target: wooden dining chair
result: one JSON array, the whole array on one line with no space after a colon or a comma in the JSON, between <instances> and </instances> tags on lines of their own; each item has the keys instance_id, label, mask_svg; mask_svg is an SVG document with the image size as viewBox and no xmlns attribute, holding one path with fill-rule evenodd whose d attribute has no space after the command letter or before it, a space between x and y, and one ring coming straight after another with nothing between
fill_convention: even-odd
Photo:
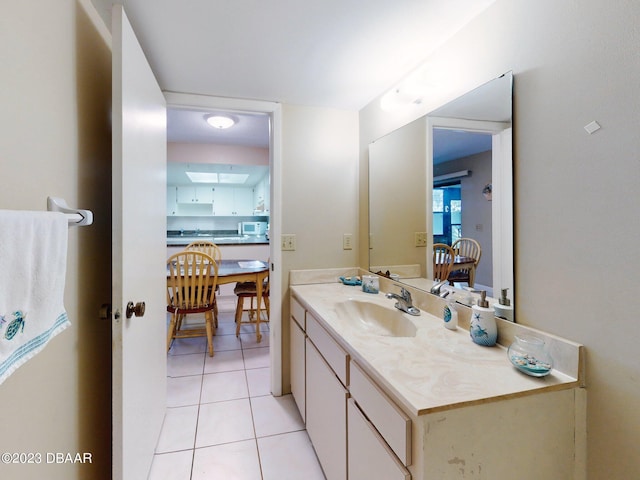
<instances>
[{"instance_id":1,"label":"wooden dining chair","mask_svg":"<svg viewBox=\"0 0 640 480\"><path fill-rule=\"evenodd\" d=\"M441 243L435 243L433 246L433 281L439 281L446 280L452 270L455 258L454 252L451 246Z\"/></svg>"},{"instance_id":2,"label":"wooden dining chair","mask_svg":"<svg viewBox=\"0 0 640 480\"><path fill-rule=\"evenodd\" d=\"M218 265L211 256L199 251L185 251L171 255L167 261L167 310L171 315L167 336L167 352L170 348L173 339L206 336L207 340L209 356L214 356L213 345L215 294L218 274ZM186 315L204 313L205 319L204 328L183 326L183 320Z\"/></svg>"},{"instance_id":3,"label":"wooden dining chair","mask_svg":"<svg viewBox=\"0 0 640 480\"><path fill-rule=\"evenodd\" d=\"M457 269L451 272L449 276L449 284L454 286L454 282L466 282L470 287L474 287L475 277L475 273L481 257L482 251L480 244L476 240L469 238L460 238L453 243L452 247L456 256L470 257L474 259L474 264L470 267L462 269Z\"/></svg>"},{"instance_id":4,"label":"wooden dining chair","mask_svg":"<svg viewBox=\"0 0 640 480\"><path fill-rule=\"evenodd\" d=\"M199 240L190 243L185 248L186 251L200 251L205 253L214 259L219 264L222 257L222 252L219 246L217 246L214 242L206 240ZM216 288L216 297L214 297L214 320L216 328L218 327L218 313L217 296L220 292L219 285Z\"/></svg>"},{"instance_id":5,"label":"wooden dining chair","mask_svg":"<svg viewBox=\"0 0 640 480\"><path fill-rule=\"evenodd\" d=\"M221 261L222 255L220 247L211 241L205 240L201 240L192 242L185 247L185 250L190 251L194 250L201 251L205 253L211 257L217 262Z\"/></svg>"},{"instance_id":6,"label":"wooden dining chair","mask_svg":"<svg viewBox=\"0 0 640 480\"><path fill-rule=\"evenodd\" d=\"M238 296L235 316L236 328L236 337L238 337L242 323L251 323L256 324L256 331L257 337L260 337L258 329L257 316L257 291L255 282L238 282L234 289L234 293ZM266 316L266 320L261 319L260 322L269 322L270 318L269 287L269 278L268 274L264 281L262 291L262 298L261 313L264 312ZM246 309L244 303L245 299L250 299L250 305ZM243 321L243 312L247 312L246 320ZM254 304L254 299L256 303Z\"/></svg>"}]
</instances>

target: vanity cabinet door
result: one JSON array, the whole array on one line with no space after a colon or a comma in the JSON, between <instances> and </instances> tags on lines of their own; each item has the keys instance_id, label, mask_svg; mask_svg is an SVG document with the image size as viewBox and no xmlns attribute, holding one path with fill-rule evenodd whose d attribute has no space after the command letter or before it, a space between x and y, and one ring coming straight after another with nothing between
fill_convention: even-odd
<instances>
[{"instance_id":1,"label":"vanity cabinet door","mask_svg":"<svg viewBox=\"0 0 640 480\"><path fill-rule=\"evenodd\" d=\"M307 370L306 399L306 424L307 430L327 480L347 480L347 431L346 404L348 393L311 341L307 337L306 342L306 366Z\"/></svg>"},{"instance_id":2,"label":"vanity cabinet door","mask_svg":"<svg viewBox=\"0 0 640 480\"><path fill-rule=\"evenodd\" d=\"M356 405L353 399L348 399L348 476L349 480L370 480L374 479L397 480L411 480L411 474L396 457L376 430Z\"/></svg>"},{"instance_id":3,"label":"vanity cabinet door","mask_svg":"<svg viewBox=\"0 0 640 480\"><path fill-rule=\"evenodd\" d=\"M305 357L305 333L294 317L290 316L290 360L291 392L303 420L306 424L306 409L305 402L306 398L305 377L305 366L306 362ZM292 307L292 314L294 309Z\"/></svg>"}]
</instances>

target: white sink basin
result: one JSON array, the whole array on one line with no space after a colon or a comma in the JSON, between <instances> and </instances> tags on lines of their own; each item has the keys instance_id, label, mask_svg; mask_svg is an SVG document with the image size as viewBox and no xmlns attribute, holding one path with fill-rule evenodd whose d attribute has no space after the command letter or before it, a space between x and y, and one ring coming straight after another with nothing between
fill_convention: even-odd
<instances>
[{"instance_id":1,"label":"white sink basin","mask_svg":"<svg viewBox=\"0 0 640 480\"><path fill-rule=\"evenodd\" d=\"M383 306L376 303L352 299L337 303L335 310L340 319L354 328L360 329L364 332L382 336L399 337L415 337L417 328L406 315L392 306L388 307Z\"/></svg>"}]
</instances>

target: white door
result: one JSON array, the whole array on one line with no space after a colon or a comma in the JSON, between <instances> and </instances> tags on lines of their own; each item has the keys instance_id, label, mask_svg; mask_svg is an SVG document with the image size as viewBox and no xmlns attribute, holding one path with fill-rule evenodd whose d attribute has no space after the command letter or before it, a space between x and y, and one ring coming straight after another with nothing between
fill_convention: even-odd
<instances>
[{"instance_id":1,"label":"white door","mask_svg":"<svg viewBox=\"0 0 640 480\"><path fill-rule=\"evenodd\" d=\"M164 416L166 397L166 314L165 306L166 214L166 107L165 100L121 5L115 5L112 13L113 97L113 169L112 174L113 212L112 317L113 385L113 479L138 480L147 478ZM145 302L145 314L127 318L127 302Z\"/></svg>"}]
</instances>

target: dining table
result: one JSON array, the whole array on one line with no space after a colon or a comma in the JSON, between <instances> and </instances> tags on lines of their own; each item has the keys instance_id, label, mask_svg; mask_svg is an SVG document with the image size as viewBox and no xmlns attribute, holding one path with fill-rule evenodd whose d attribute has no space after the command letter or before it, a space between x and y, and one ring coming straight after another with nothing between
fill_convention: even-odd
<instances>
[{"instance_id":1,"label":"dining table","mask_svg":"<svg viewBox=\"0 0 640 480\"><path fill-rule=\"evenodd\" d=\"M469 286L473 286L474 282L475 272L475 258L466 256L455 255L454 262L451 272L454 272L458 270L469 270Z\"/></svg>"},{"instance_id":2,"label":"dining table","mask_svg":"<svg viewBox=\"0 0 640 480\"><path fill-rule=\"evenodd\" d=\"M257 342L261 342L262 336L260 329L261 310L264 282L269 274L269 264L260 260L242 259L223 259L218 262L218 278L217 282L219 285L237 282L255 282L256 286L256 300L257 304L256 311L256 338Z\"/></svg>"},{"instance_id":3,"label":"dining table","mask_svg":"<svg viewBox=\"0 0 640 480\"><path fill-rule=\"evenodd\" d=\"M256 308L256 338L257 342L261 342L262 336L260 329L261 310L264 282L269 274L269 267L268 263L260 260L250 259L222 259L217 262L218 266L217 284L219 285L237 282L255 282L256 286L257 307Z\"/></svg>"}]
</instances>

